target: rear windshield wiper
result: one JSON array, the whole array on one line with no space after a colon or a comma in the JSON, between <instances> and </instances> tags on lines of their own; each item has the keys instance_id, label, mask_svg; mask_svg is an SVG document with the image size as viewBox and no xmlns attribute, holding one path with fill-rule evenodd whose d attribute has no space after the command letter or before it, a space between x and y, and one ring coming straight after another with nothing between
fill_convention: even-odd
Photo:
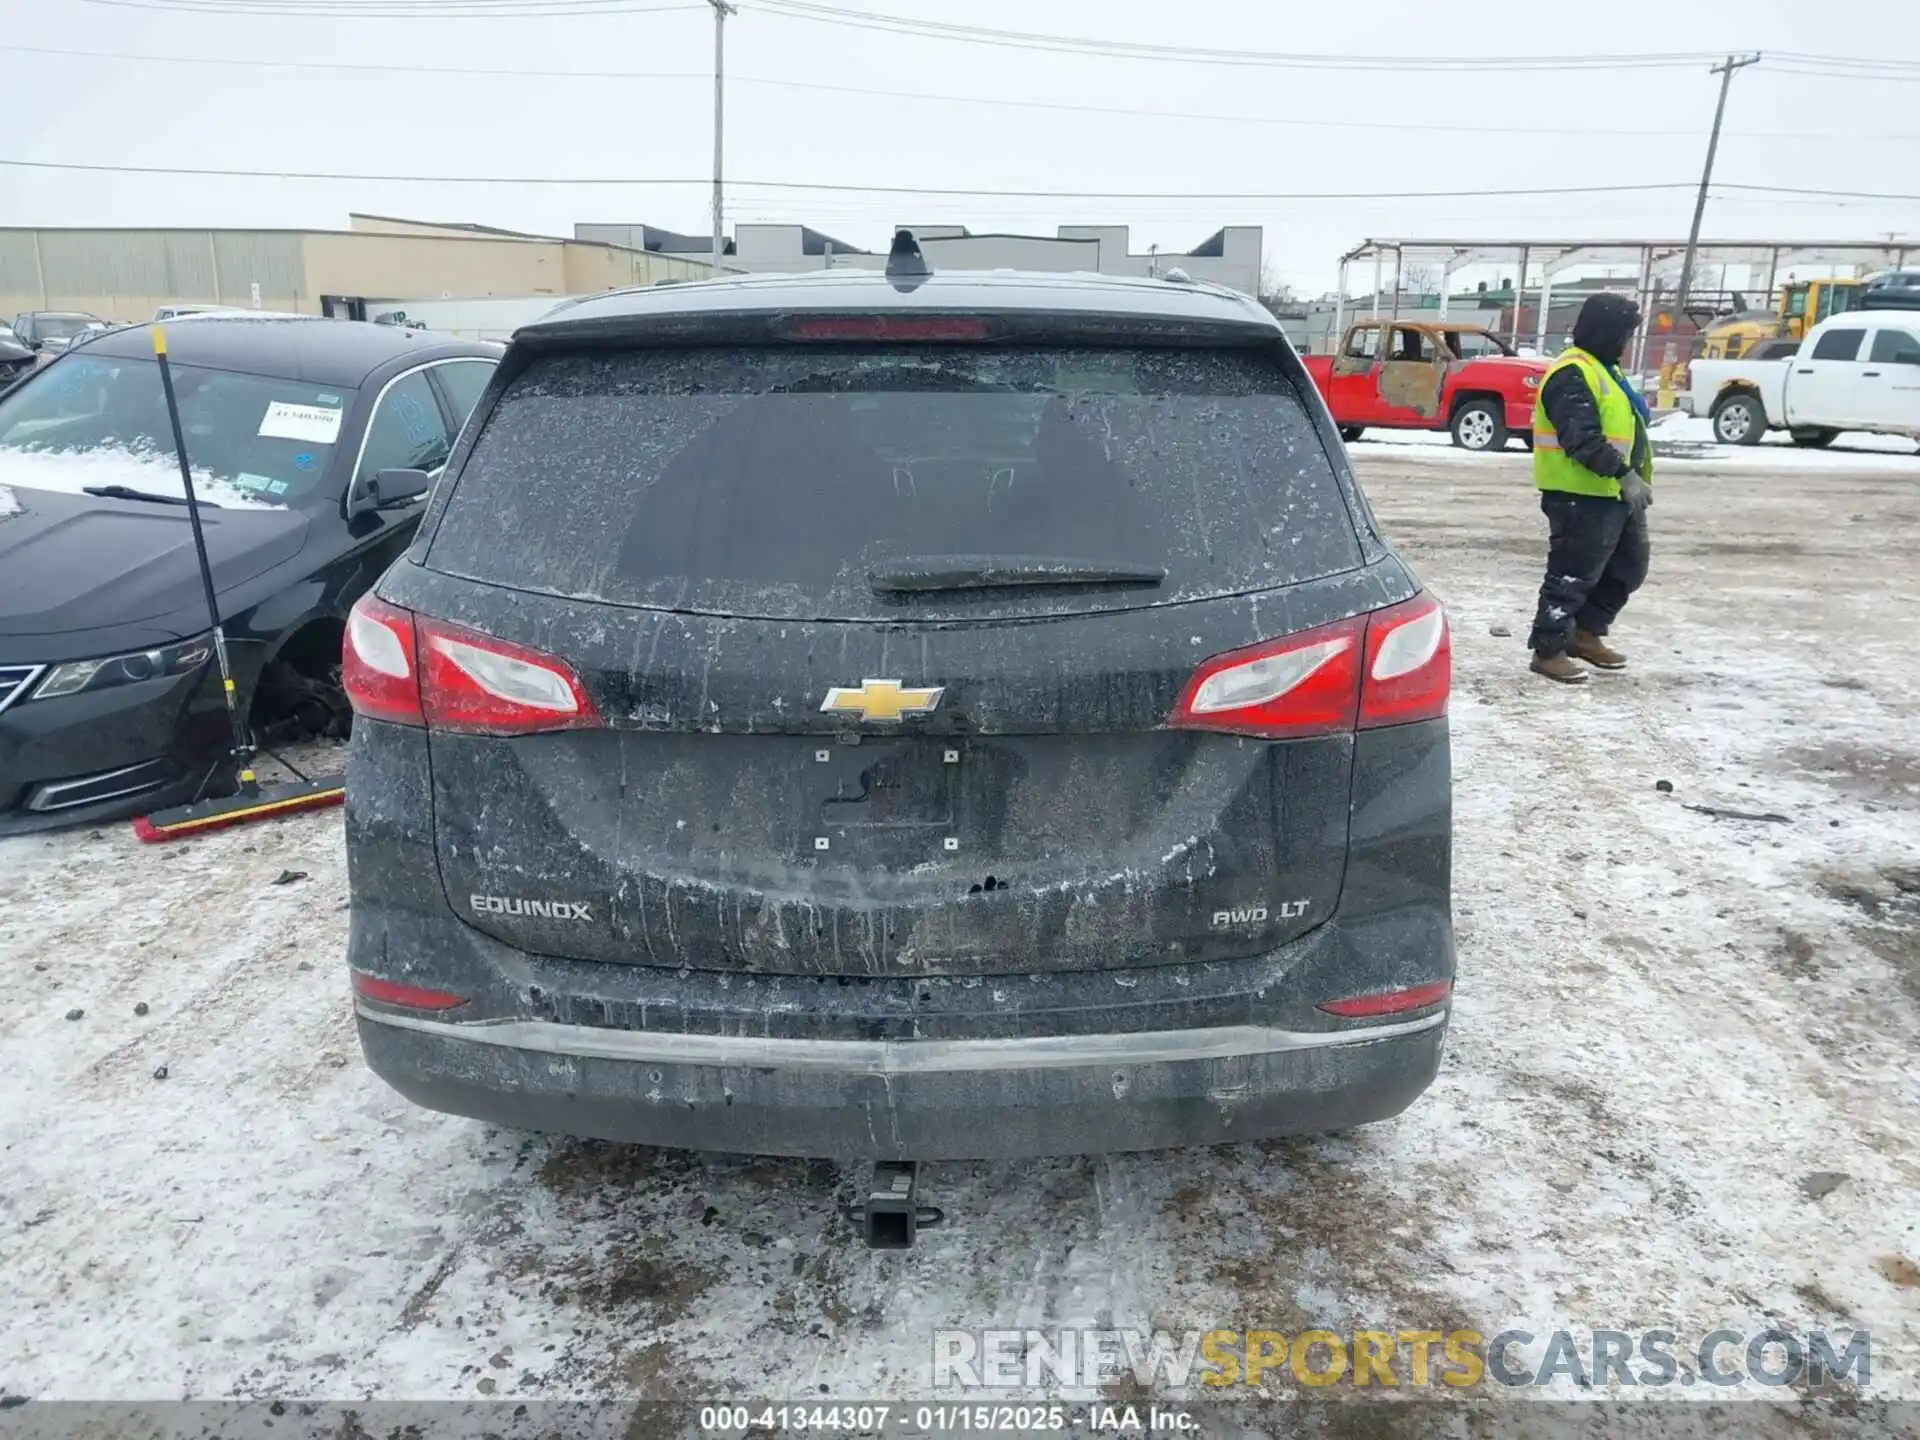
<instances>
[{"instance_id":1,"label":"rear windshield wiper","mask_svg":"<svg viewBox=\"0 0 1920 1440\"><path fill-rule=\"evenodd\" d=\"M1135 563L1025 555L944 555L906 558L891 561L868 572L871 589L880 593L903 593L1050 585L1109 584L1158 585L1166 579L1166 568Z\"/></svg>"},{"instance_id":2,"label":"rear windshield wiper","mask_svg":"<svg viewBox=\"0 0 1920 1440\"><path fill-rule=\"evenodd\" d=\"M112 485L83 487L83 493L101 497L185 506L188 502L185 497L141 490L117 484ZM196 505L208 508L223 508L214 502L196 498Z\"/></svg>"}]
</instances>

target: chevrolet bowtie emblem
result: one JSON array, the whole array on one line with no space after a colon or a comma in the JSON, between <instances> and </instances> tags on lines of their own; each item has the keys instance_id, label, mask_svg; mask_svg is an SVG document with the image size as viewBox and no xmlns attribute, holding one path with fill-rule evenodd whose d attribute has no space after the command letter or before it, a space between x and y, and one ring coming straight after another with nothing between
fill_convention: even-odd
<instances>
[{"instance_id":1,"label":"chevrolet bowtie emblem","mask_svg":"<svg viewBox=\"0 0 1920 1440\"><path fill-rule=\"evenodd\" d=\"M945 687L906 687L896 680L865 679L859 687L831 687L820 708L822 712L856 715L865 720L884 722L899 722L903 716L929 714L939 705Z\"/></svg>"}]
</instances>

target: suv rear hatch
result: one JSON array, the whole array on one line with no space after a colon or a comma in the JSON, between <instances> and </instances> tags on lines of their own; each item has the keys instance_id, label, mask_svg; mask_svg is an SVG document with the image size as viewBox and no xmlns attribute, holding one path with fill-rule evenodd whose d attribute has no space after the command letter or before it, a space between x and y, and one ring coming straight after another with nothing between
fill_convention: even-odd
<instances>
[{"instance_id":1,"label":"suv rear hatch","mask_svg":"<svg viewBox=\"0 0 1920 1440\"><path fill-rule=\"evenodd\" d=\"M1413 594L1391 558L1367 566L1350 493L1270 331L1219 347L1037 344L866 342L843 320L829 342L594 348L512 356L419 565L395 567L371 612L413 648L427 696L437 854L449 903L470 926L530 952L605 962L847 976L1024 973L1235 958L1275 948L1332 913L1345 863L1354 720L1367 611ZM1209 658L1277 638L1275 653L1205 689ZM1294 677L1264 702L1246 686L1277 667Z\"/></svg>"}]
</instances>

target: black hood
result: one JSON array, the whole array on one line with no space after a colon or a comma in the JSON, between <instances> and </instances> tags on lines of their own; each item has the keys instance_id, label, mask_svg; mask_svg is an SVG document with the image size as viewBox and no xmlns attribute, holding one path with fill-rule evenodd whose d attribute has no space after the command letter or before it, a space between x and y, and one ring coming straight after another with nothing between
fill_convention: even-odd
<instances>
[{"instance_id":1,"label":"black hood","mask_svg":"<svg viewBox=\"0 0 1920 1440\"><path fill-rule=\"evenodd\" d=\"M1640 309L1630 297L1610 292L1601 292L1590 296L1583 304L1574 323L1571 335L1573 344L1609 364L1618 364L1624 354L1626 343L1640 321Z\"/></svg>"},{"instance_id":2,"label":"black hood","mask_svg":"<svg viewBox=\"0 0 1920 1440\"><path fill-rule=\"evenodd\" d=\"M104 499L0 484L0 646L7 659L44 659L68 647L51 642L89 631L111 649L113 627L140 629L143 643L201 633L208 625L188 513L184 506ZM203 524L217 592L223 594L300 553L310 521L300 512L276 509L202 509Z\"/></svg>"}]
</instances>

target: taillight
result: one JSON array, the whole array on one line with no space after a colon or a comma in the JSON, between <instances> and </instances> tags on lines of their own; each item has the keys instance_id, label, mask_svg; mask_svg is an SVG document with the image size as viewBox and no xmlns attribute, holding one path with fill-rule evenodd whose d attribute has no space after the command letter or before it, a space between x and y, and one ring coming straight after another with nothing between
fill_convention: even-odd
<instances>
[{"instance_id":1,"label":"taillight","mask_svg":"<svg viewBox=\"0 0 1920 1440\"><path fill-rule=\"evenodd\" d=\"M1195 672L1168 721L1170 726L1225 731L1268 738L1285 738L1352 730L1355 721L1363 621L1353 619L1208 658Z\"/></svg>"},{"instance_id":2,"label":"taillight","mask_svg":"<svg viewBox=\"0 0 1920 1440\"><path fill-rule=\"evenodd\" d=\"M1195 728L1276 739L1342 733L1445 715L1450 684L1450 648L1444 612L1438 602L1424 595L1386 609L1211 657L1194 672L1167 722L1175 728Z\"/></svg>"},{"instance_id":3,"label":"taillight","mask_svg":"<svg viewBox=\"0 0 1920 1440\"><path fill-rule=\"evenodd\" d=\"M417 622L417 647L422 675L421 690L426 723L432 729L484 734L522 734L599 726L600 718L577 676L564 661L529 648L422 617Z\"/></svg>"},{"instance_id":4,"label":"taillight","mask_svg":"<svg viewBox=\"0 0 1920 1440\"><path fill-rule=\"evenodd\" d=\"M386 980L355 970L350 972L352 989L356 995L378 1003L428 1011L448 1010L467 1003L467 998L452 993L410 986Z\"/></svg>"},{"instance_id":5,"label":"taillight","mask_svg":"<svg viewBox=\"0 0 1920 1440\"><path fill-rule=\"evenodd\" d=\"M1358 729L1376 728L1441 717L1447 713L1451 679L1450 635L1443 606L1430 595L1423 594L1367 616L1365 677L1361 689Z\"/></svg>"},{"instance_id":6,"label":"taillight","mask_svg":"<svg viewBox=\"0 0 1920 1440\"><path fill-rule=\"evenodd\" d=\"M1452 980L1443 980L1397 990L1323 1002L1318 1009L1345 1018L1364 1018L1403 1013L1432 1006L1446 1000L1450 994Z\"/></svg>"},{"instance_id":7,"label":"taillight","mask_svg":"<svg viewBox=\"0 0 1920 1440\"><path fill-rule=\"evenodd\" d=\"M342 684L355 715L417 727L425 724L415 660L415 622L412 613L385 603L369 592L356 603L349 615L343 649Z\"/></svg>"},{"instance_id":8,"label":"taillight","mask_svg":"<svg viewBox=\"0 0 1920 1440\"><path fill-rule=\"evenodd\" d=\"M565 662L542 652L406 611L367 594L355 606L349 617L343 660L343 684L356 715L445 731L501 735L596 727L602 722L576 674Z\"/></svg>"}]
</instances>

